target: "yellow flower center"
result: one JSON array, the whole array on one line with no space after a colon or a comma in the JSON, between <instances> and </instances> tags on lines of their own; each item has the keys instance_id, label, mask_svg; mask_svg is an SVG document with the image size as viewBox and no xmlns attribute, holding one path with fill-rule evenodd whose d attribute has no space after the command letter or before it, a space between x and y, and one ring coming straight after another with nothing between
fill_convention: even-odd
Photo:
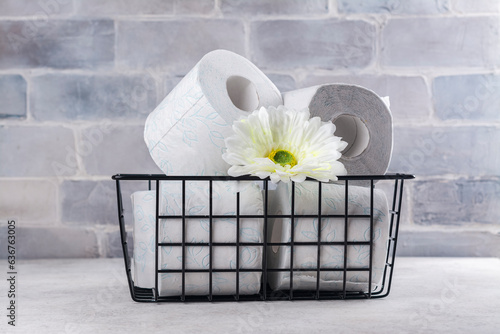
<instances>
[{"instance_id":1,"label":"yellow flower center","mask_svg":"<svg viewBox=\"0 0 500 334\"><path fill-rule=\"evenodd\" d=\"M296 166L297 162L297 161L294 155L290 152L286 150L282 150L278 149L277 150L273 150L268 156L268 158L272 160L274 162L283 166L290 165L290 167Z\"/></svg>"}]
</instances>

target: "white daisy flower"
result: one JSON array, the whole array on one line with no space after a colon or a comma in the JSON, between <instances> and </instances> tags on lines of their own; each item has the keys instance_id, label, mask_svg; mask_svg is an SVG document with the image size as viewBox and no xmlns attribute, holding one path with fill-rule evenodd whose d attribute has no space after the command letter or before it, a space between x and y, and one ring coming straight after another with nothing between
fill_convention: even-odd
<instances>
[{"instance_id":1,"label":"white daisy flower","mask_svg":"<svg viewBox=\"0 0 500 334\"><path fill-rule=\"evenodd\" d=\"M308 177L324 182L331 180L337 180L337 175L346 174L346 170L342 163L337 161L341 156L341 151L348 145L338 137L334 136L335 125L330 122L322 122L319 117L310 118L310 114L308 108L298 111L281 106L277 107L262 108L251 113L248 117L235 122L233 126L234 134L225 140L227 150L223 155L223 159L231 166L228 171L230 176L252 175L264 178L269 177L273 183L294 181L301 182Z\"/></svg>"}]
</instances>

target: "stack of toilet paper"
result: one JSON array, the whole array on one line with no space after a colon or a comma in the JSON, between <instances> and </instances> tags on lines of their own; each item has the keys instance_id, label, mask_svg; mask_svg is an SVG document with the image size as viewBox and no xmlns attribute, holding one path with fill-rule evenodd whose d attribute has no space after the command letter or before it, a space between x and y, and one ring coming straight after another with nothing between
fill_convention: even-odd
<instances>
[{"instance_id":1,"label":"stack of toilet paper","mask_svg":"<svg viewBox=\"0 0 500 334\"><path fill-rule=\"evenodd\" d=\"M185 215L193 217L185 220L185 234L183 239L183 218L159 219L158 243L204 243L199 246L195 245L187 246L183 257L182 246L161 246L156 249L156 191L140 191L132 194L134 222L134 282L136 286L152 289L155 285L155 266L156 256L155 251L159 252L159 269L182 269L183 260L187 269L200 269L206 272L185 274L185 293L191 295L203 295L209 293L209 283L210 253L208 243L210 239L210 219L205 217L209 214L209 202L210 194L208 181L188 181L185 187ZM236 237L239 233L239 241L243 243L263 243L263 218L240 218L238 232L235 216L237 212L236 193L240 194L240 206L239 210L241 215L263 215L263 205L260 187L254 183L213 181L212 194L212 214L218 216L228 216L228 218L212 218L212 243L236 243ZM239 274L239 293L244 294L257 294L260 289L262 261L262 245L250 246L239 246L239 269L257 269L253 272L244 272ZM159 216L180 217L183 212L181 183L176 181L164 181L159 192ZM212 269L236 269L236 246L212 246ZM212 280L212 294L234 294L236 290L236 272L214 272ZM182 291L182 273L160 273L158 281L160 296L180 295Z\"/></svg>"},{"instance_id":2,"label":"stack of toilet paper","mask_svg":"<svg viewBox=\"0 0 500 334\"><path fill-rule=\"evenodd\" d=\"M311 271L297 271L293 273L293 289L298 290L315 290L317 282L318 245L300 245L301 242L317 242L320 236L320 242L338 242L339 244L320 246L320 254L319 269L344 269L344 256L346 260L346 291L366 291L375 289L380 283L384 271L389 221L388 207L385 195L382 191L374 189L373 198L373 231L369 217L347 218L347 232L345 218L332 217L319 219L315 218L295 218L293 236L294 245L293 254L293 269L311 269ZM317 182L306 181L295 185L294 215L318 215L319 188ZM323 184L321 191L321 215L345 215L345 186L337 184ZM350 186L349 190L347 215L369 215L371 211L370 188ZM270 192L270 215L291 215L292 184L279 184L277 190ZM292 239L291 219L287 218L275 218L268 221L268 233L271 237L271 243L290 243ZM290 269L292 251L290 246L271 246L268 256L268 268L279 269ZM321 271L319 285L320 290L338 291L343 290L344 271ZM290 289L290 271L270 271L268 280L272 289ZM369 289L369 271L355 271L355 269L368 269L370 264L370 246L366 244L352 244L345 246L342 242L369 242L371 237L374 245L371 251L372 263L372 284Z\"/></svg>"},{"instance_id":3,"label":"stack of toilet paper","mask_svg":"<svg viewBox=\"0 0 500 334\"><path fill-rule=\"evenodd\" d=\"M237 54L223 50L217 50L206 54L146 119L144 139L154 161L166 175L227 175L228 165L222 158L225 138L232 135L232 125L234 121L261 107L278 106L283 104L281 94L274 84L253 64ZM207 269L210 255L213 269L236 269L236 247L214 247L211 254L207 246L188 246L183 258L181 247L162 247L160 269L181 269L183 260L187 269ZM154 238L155 229L147 232L136 215L134 226L134 247L140 251L134 258L136 279L134 284L141 287L154 287L154 281ZM220 208L212 214L235 214L236 191L242 194L241 214L263 214L262 196L258 188L248 186L243 189L236 189L234 184L227 183L216 189L220 196ZM214 242L235 242L236 233L240 233L241 242L262 242L263 234L262 219L242 219L240 231L235 231L235 221L216 221L213 232ZM209 273L188 273L185 278L185 294L208 294ZM243 269L262 269L262 247L240 247L240 263ZM212 278L214 294L230 294L236 292L236 273L215 273ZM180 295L182 286L181 273L162 273L159 285L160 295ZM207 219L196 220L187 222L186 242L208 242ZM207 185L190 191L188 198L192 206L187 213L207 215ZM239 294L250 294L259 292L262 272L256 271L240 273ZM181 189L169 189L168 196L162 191L162 208L167 216L178 214ZM161 239L170 242L180 242L181 235L179 221L161 220ZM152 194L133 194L134 214L138 209L139 203L146 205L140 199ZM148 213L156 212L150 206Z\"/></svg>"},{"instance_id":4,"label":"stack of toilet paper","mask_svg":"<svg viewBox=\"0 0 500 334\"><path fill-rule=\"evenodd\" d=\"M145 124L144 139L153 160L166 175L227 175L229 165L221 158L225 148L224 139L232 135L232 123L261 107L284 105L294 109L310 108L311 116L317 116L336 125L336 134L349 144L340 160L345 166L349 174L385 174L392 154L392 120L388 102L366 88L353 85L331 84L312 87L281 94L274 84L254 65L243 57L224 50L216 50L205 55L148 117ZM132 196L134 212L134 281L136 286L148 288L155 286L155 252L159 251L159 269L181 269L183 262L186 269L206 269L211 257L213 269L235 269L236 247L226 246L213 247L211 254L207 246L187 246L183 257L182 247L155 247L156 223L156 206L155 191L135 192ZM387 204L383 194L375 190L374 207L376 213L374 231L367 231L366 219L349 219L348 239L367 240L371 232L375 241L372 255L374 267L372 281L375 285L381 276L387 239ZM222 182L213 187L220 199L214 203L214 214L235 215L235 193L242 195L241 213L256 215L263 212L262 194L256 185ZM208 242L207 218L190 218L186 223L186 233L183 238L181 219L159 219L159 242ZM223 220L216 219L212 230L214 241L223 243L234 242L238 232L242 241L263 242L263 219L242 219L240 230L236 232L234 219ZM262 246L247 246L239 249L241 268L258 270L254 272L240 273L240 294L257 294L261 287ZM346 254L349 266L366 267L368 247L363 245L349 247L345 255L343 247L321 246L321 268L336 268L343 265L342 259ZM162 186L160 190L160 215L176 216L182 214L182 192L180 186L170 183L168 188ZM186 214L207 215L208 184L190 184L185 193L188 204ZM342 214L343 185L324 185L323 208L327 214ZM309 183L297 185L296 212L318 214L310 209L317 207L317 196ZM185 277L185 294L208 294L209 273L187 273ZM178 273L161 273L159 281L160 295L180 295L182 290L182 275ZM366 213L370 192L369 188L350 187L349 213ZM215 273L212 278L213 294L235 294L236 273ZM269 212L284 212L289 209L290 190L287 185L283 185L270 194ZM294 248L294 263L301 268L315 268L317 247L305 247ZM317 221L302 218L296 221L296 240L317 240ZM325 219L322 223L322 240L341 240L344 224L343 219ZM288 243L290 236L290 221L270 220L270 238ZM290 261L290 247L280 247L269 253L268 261L276 268L286 268ZM294 288L315 289L315 272L294 273ZM343 272L323 272L320 277L322 289L336 290L342 278ZM272 289L287 289L289 282L289 273L285 272L268 273ZM361 289L358 284L367 284L367 272L348 272L349 289Z\"/></svg>"}]
</instances>

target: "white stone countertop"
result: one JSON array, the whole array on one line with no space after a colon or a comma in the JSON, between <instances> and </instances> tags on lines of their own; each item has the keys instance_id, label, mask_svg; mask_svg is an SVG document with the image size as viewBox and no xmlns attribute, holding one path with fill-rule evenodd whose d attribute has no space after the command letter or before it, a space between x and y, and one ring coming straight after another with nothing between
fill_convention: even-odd
<instances>
[{"instance_id":1,"label":"white stone countertop","mask_svg":"<svg viewBox=\"0 0 500 334\"><path fill-rule=\"evenodd\" d=\"M18 261L16 283L16 328L7 325L8 289L7 281L3 278L0 292L1 302L0 333L243 333L473 333L500 333L500 258L406 258L397 258L391 294L384 299L361 300L237 302L199 303L135 303L130 297L122 259L79 259ZM8 271L6 260L0 262L6 276Z\"/></svg>"}]
</instances>

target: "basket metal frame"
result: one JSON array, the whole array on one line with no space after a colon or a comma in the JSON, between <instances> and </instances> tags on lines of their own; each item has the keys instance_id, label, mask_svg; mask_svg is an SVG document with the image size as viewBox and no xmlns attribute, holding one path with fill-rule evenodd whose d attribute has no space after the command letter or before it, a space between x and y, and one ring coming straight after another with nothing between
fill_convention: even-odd
<instances>
[{"instance_id":1,"label":"basket metal frame","mask_svg":"<svg viewBox=\"0 0 500 334\"><path fill-rule=\"evenodd\" d=\"M273 300L297 300L364 299L385 297L390 293L396 254L403 195L404 180L413 179L414 175L402 174L339 176L336 183L345 185L345 198L349 197L349 185L353 182L364 182L370 189L370 213L366 215L348 215L348 200L345 201L345 214L335 215L321 214L321 195L322 183L317 181L318 187L318 213L314 215L295 215L295 183L292 182L291 201L291 212L287 215L268 215L268 204L269 180L250 176L235 177L223 176L168 176L161 174L118 174L111 177L116 183L118 214L122 247L126 273L131 297L136 302L238 301ZM135 287L132 275L121 189L121 181L147 181L147 189L151 190L154 181L156 193L156 231L155 288L147 288ZM346 271L367 271L369 279L367 286L372 287L372 260L374 215L373 204L373 191L377 180L392 180L394 184L392 203L389 210L390 216L388 242L382 283L373 290L368 288L368 292L346 290ZM212 214L212 187L214 181L262 181L264 208L264 215L240 215L240 199L238 192L236 196L236 216L218 216ZM236 231L240 230L239 226L241 218L263 218L263 242L240 243L239 232L236 233L236 243L215 243L212 239L212 222L218 218L234 218L236 222ZM269 242L267 234L268 218L286 218L293 222L301 218L319 218L318 238L316 242L298 242L294 240L294 224L291 224L291 241L284 243ZM185 188L187 181L206 181L209 185L209 215L186 215ZM164 216L159 214L160 182L182 181L182 214L178 216ZM209 243L190 243L185 241L185 221L190 218L209 218ZM236 246L236 269L212 269L212 246ZM161 219L182 219L182 243L159 243L159 223ZM165 246L182 246L182 270L159 269L158 248ZM209 246L209 269L185 269L185 249L190 246ZM182 290L180 296L160 296L158 292L158 275L165 272L182 274ZM321 226L322 218L333 218L344 218L344 241L330 242L321 241ZM261 269L247 269L239 268L239 246L262 246L263 263ZM209 292L205 295L187 295L185 289L185 275L191 272L204 272L209 274ZM231 272L236 274L235 293L230 295L214 295L212 289L212 277L214 272ZM344 263L342 268L320 268L321 247L329 245L344 246ZM294 268L293 261L294 246L317 246L317 268ZM352 245L370 245L369 268L347 268L347 247ZM290 257L290 266L286 269L268 268L267 259L267 249L272 246L289 246L291 250ZM370 220L370 241L347 241L349 218L362 218ZM262 272L260 293L253 295L239 294L239 277L242 272ZM343 289L336 291L325 291L320 289L320 272L337 271L343 272ZM302 271L316 271L316 290L294 290L293 281L293 274ZM267 284L267 272L289 272L290 278L289 289L273 291Z\"/></svg>"}]
</instances>

